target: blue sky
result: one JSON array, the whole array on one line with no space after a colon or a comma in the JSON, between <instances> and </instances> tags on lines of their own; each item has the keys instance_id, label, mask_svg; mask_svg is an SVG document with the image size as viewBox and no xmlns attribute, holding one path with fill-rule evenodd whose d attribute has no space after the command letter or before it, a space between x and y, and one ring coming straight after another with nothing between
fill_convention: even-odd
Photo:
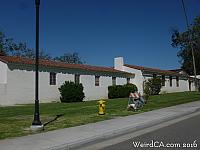
<instances>
[{"instance_id":1,"label":"blue sky","mask_svg":"<svg viewBox=\"0 0 200 150\"><path fill-rule=\"evenodd\" d=\"M181 0L41 0L40 13L40 48L41 48L53 56L58 56L68 52L78 52L81 57L85 60L87 64L105 66L113 66L113 59L117 56L123 56L126 63L136 65L166 69L172 69L179 68L180 66L177 55L177 49L171 47L171 29L176 28L181 31L185 31L185 22L181 2ZM27 43L28 47L33 48L35 47L35 11L34 0L0 0L0 30L4 32L8 37L12 37L17 41L23 41ZM185 2L190 23L196 16L200 15L200 0L185 0Z\"/></svg>"}]
</instances>

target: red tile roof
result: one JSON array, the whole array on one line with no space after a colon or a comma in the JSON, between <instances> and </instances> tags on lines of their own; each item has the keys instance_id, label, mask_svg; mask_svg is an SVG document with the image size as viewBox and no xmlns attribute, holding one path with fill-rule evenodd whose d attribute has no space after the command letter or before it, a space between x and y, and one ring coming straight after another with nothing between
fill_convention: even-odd
<instances>
[{"instance_id":1,"label":"red tile roof","mask_svg":"<svg viewBox=\"0 0 200 150\"><path fill-rule=\"evenodd\" d=\"M79 69L83 70L99 72L116 73L124 75L130 77L135 75L133 74L117 70L113 68L109 67L105 67L95 66L79 64L70 64L62 62L55 61L49 60L40 59L39 61L39 65L49 67L63 68L74 69ZM29 59L20 57L8 56L0 56L0 61L7 63L22 64L31 65L35 65L35 61L33 59Z\"/></svg>"},{"instance_id":2,"label":"red tile roof","mask_svg":"<svg viewBox=\"0 0 200 150\"><path fill-rule=\"evenodd\" d=\"M153 73L163 75L179 76L186 76L181 74L180 74L174 71L164 70L159 69L155 68L144 67L140 66L132 65L125 64L124 66L139 70L141 70L145 72Z\"/></svg>"}]
</instances>

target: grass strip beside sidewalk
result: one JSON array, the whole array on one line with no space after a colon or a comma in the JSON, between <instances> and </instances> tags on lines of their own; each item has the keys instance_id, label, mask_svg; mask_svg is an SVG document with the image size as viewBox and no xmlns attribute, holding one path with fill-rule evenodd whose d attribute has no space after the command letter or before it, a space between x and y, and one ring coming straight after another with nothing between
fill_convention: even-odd
<instances>
[{"instance_id":1,"label":"grass strip beside sidewalk","mask_svg":"<svg viewBox=\"0 0 200 150\"><path fill-rule=\"evenodd\" d=\"M64 128L81 125L94 122L115 118L115 117L131 115L144 112L162 108L195 101L200 100L200 92L182 92L180 93L175 93L159 95L155 96L151 96L150 99L146 105L138 111L134 112L126 110L128 98L124 98L118 99L107 100L106 105L106 116L98 116L97 114L98 112L97 101L93 101L78 103L46 103L40 104L41 116L41 121L44 123L50 120L54 119L55 116L59 114L65 114L54 122L49 124L45 127L45 131L47 131ZM23 129L30 127L33 119L34 105L30 104L31 105L0 107L0 139L3 139L13 137L27 135L31 133Z\"/></svg>"}]
</instances>

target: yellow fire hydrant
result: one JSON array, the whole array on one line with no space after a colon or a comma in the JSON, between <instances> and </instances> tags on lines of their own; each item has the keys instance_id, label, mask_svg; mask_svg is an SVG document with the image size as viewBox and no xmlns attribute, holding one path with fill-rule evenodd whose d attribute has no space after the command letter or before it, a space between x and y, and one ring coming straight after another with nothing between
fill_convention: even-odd
<instances>
[{"instance_id":1,"label":"yellow fire hydrant","mask_svg":"<svg viewBox=\"0 0 200 150\"><path fill-rule=\"evenodd\" d=\"M105 103L106 101L101 100L99 101L98 102L99 113L97 114L101 115L105 115L105 105L106 107Z\"/></svg>"}]
</instances>

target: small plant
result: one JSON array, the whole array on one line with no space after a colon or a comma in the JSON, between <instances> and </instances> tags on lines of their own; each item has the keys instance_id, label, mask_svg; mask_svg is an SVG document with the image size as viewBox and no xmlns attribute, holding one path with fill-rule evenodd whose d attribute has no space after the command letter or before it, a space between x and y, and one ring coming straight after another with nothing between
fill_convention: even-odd
<instances>
[{"instance_id":1,"label":"small plant","mask_svg":"<svg viewBox=\"0 0 200 150\"><path fill-rule=\"evenodd\" d=\"M144 92L144 99L147 100L149 99L150 93L150 89L149 82L147 82L145 83Z\"/></svg>"},{"instance_id":2,"label":"small plant","mask_svg":"<svg viewBox=\"0 0 200 150\"><path fill-rule=\"evenodd\" d=\"M136 86L137 85L131 84L127 84L123 85L119 85L109 86L108 89L108 96L110 99L117 98L123 98L128 97L131 92L133 92L133 93L138 90Z\"/></svg>"},{"instance_id":3,"label":"small plant","mask_svg":"<svg viewBox=\"0 0 200 150\"><path fill-rule=\"evenodd\" d=\"M162 85L161 86L162 80L158 77L150 79L149 78L148 82L145 83L145 87L144 92L146 95L158 95L160 93Z\"/></svg>"},{"instance_id":4,"label":"small plant","mask_svg":"<svg viewBox=\"0 0 200 150\"><path fill-rule=\"evenodd\" d=\"M72 102L82 102L84 97L85 97L83 90L83 88L82 84L75 84L74 82L68 81L64 81L66 82L62 85L61 86L59 89L61 96L60 98L61 102L69 103Z\"/></svg>"}]
</instances>

